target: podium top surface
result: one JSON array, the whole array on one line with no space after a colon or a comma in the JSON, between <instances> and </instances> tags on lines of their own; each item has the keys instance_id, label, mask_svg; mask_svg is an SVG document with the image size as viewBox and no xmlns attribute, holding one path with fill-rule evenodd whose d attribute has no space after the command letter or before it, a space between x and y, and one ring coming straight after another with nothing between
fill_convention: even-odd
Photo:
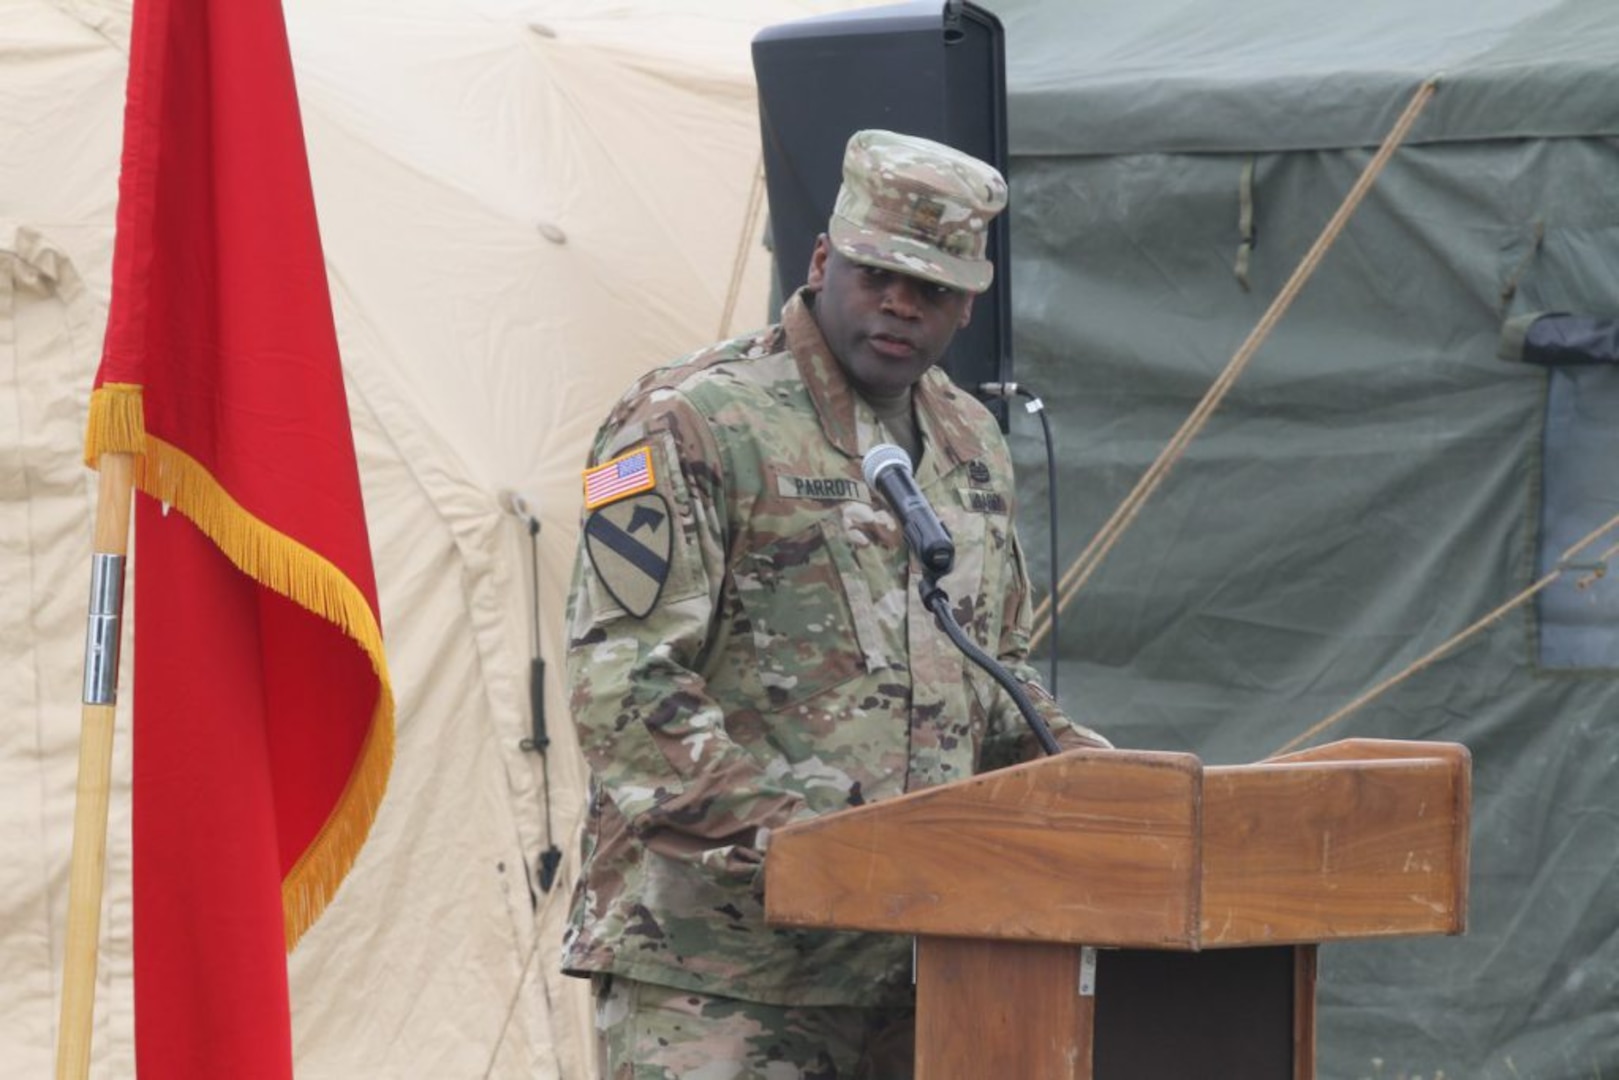
<instances>
[{"instance_id":1,"label":"podium top surface","mask_svg":"<svg viewBox=\"0 0 1619 1080\"><path fill-rule=\"evenodd\" d=\"M1460 932L1465 928L1470 804L1470 755L1459 744L1355 739L1248 765L1207 767L1194 755L1164 752L1078 750L794 825L773 835L766 867L766 916L774 924L898 933L1187 950Z\"/></svg>"}]
</instances>

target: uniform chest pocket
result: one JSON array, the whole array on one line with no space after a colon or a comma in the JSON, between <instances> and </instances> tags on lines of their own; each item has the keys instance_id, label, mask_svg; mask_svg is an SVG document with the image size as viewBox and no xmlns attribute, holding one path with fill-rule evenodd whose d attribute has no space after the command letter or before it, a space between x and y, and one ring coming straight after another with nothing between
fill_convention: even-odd
<instances>
[{"instance_id":1,"label":"uniform chest pocket","mask_svg":"<svg viewBox=\"0 0 1619 1080\"><path fill-rule=\"evenodd\" d=\"M870 596L857 572L853 555L838 525L824 521L742 556L733 573L741 604L748 620L758 673L769 706L778 708L801 702L868 670L861 643L862 631L851 604L851 592L858 601Z\"/></svg>"}]
</instances>

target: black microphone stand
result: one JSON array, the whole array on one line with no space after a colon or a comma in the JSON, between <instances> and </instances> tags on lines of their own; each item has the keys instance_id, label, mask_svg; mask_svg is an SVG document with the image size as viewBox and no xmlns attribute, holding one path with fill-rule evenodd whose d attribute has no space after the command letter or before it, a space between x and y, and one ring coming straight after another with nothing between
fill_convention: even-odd
<instances>
[{"instance_id":1,"label":"black microphone stand","mask_svg":"<svg viewBox=\"0 0 1619 1080\"><path fill-rule=\"evenodd\" d=\"M949 597L938 583L937 576L924 566L923 577L919 585L919 594L923 603L934 615L939 626L962 653L994 678L1010 695L1047 756L1059 754L1061 750L1049 727L1037 711L1023 688L1000 663L981 649L961 628L949 608Z\"/></svg>"}]
</instances>

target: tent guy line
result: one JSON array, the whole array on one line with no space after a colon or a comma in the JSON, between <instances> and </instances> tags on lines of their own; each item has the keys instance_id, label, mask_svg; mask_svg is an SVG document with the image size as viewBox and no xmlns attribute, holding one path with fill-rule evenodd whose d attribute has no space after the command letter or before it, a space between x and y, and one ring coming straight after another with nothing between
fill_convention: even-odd
<instances>
[{"instance_id":1,"label":"tent guy line","mask_svg":"<svg viewBox=\"0 0 1619 1080\"><path fill-rule=\"evenodd\" d=\"M1322 261L1439 87L1437 75L1423 82L1353 186L1282 289L1191 414L1128 495L1072 564L1059 583L1058 611L1066 609L1182 455L1187 445L1197 436ZM1036 609L1030 647L1036 649L1052 629L1052 598L1048 596Z\"/></svg>"},{"instance_id":2,"label":"tent guy line","mask_svg":"<svg viewBox=\"0 0 1619 1080\"><path fill-rule=\"evenodd\" d=\"M1559 579L1569 570L1587 570L1589 575L1577 582L1577 587L1584 588L1605 575L1607 562L1619 551L1619 543L1603 550L1592 563L1571 564L1570 560L1595 541L1619 527L1619 515L1615 515L1562 553L1555 567L1529 586L1399 672L1359 695L1338 710L1287 742L1271 754L1272 758L1289 752L1332 727L1391 688L1430 666L1531 599Z\"/></svg>"}]
</instances>

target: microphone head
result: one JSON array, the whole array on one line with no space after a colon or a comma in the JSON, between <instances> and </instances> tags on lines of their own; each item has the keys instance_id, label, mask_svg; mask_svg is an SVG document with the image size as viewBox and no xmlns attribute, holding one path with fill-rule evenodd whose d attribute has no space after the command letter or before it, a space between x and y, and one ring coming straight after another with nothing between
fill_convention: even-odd
<instances>
[{"instance_id":1,"label":"microphone head","mask_svg":"<svg viewBox=\"0 0 1619 1080\"><path fill-rule=\"evenodd\" d=\"M866 453L862 460L863 476L868 487L876 488L878 476L886 469L892 467L900 468L906 475L910 475L912 471L909 455L902 449L892 444L883 443L875 446Z\"/></svg>"}]
</instances>

